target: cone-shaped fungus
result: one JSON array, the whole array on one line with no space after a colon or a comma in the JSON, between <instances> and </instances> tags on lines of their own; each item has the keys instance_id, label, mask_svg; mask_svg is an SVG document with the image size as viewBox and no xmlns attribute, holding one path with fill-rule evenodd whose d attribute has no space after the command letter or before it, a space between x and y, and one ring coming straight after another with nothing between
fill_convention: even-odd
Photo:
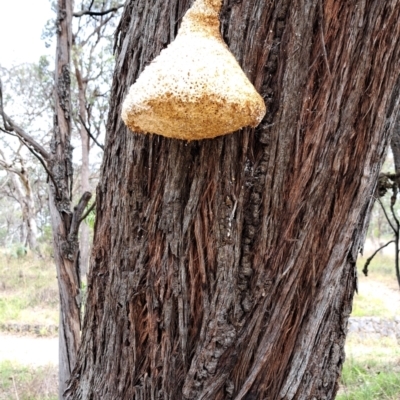
<instances>
[{"instance_id":1,"label":"cone-shaped fungus","mask_svg":"<svg viewBox=\"0 0 400 400\"><path fill-rule=\"evenodd\" d=\"M133 132L153 133L173 138L192 140L211 138L233 132L245 126L258 126L266 111L264 101L247 78L220 35L219 13L222 0L197 0L185 15L176 39L154 59L152 63L146 67L138 79L131 87L122 107L122 119Z\"/></svg>"}]
</instances>

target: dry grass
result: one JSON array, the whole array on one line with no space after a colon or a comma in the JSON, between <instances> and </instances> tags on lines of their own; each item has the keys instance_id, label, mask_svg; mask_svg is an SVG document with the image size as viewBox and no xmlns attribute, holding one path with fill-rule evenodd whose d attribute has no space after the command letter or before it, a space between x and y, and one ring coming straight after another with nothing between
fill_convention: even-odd
<instances>
[{"instance_id":1,"label":"dry grass","mask_svg":"<svg viewBox=\"0 0 400 400\"><path fill-rule=\"evenodd\" d=\"M394 266L393 256L387 255L382 255L378 254L370 264L368 277L366 277L362 272L366 259L362 257L358 260L358 294L355 294L353 306L353 311L352 316L360 317L365 316L372 316L390 318L400 315L400 290L397 283Z\"/></svg>"},{"instance_id":2,"label":"dry grass","mask_svg":"<svg viewBox=\"0 0 400 400\"><path fill-rule=\"evenodd\" d=\"M337 400L400 400L400 346L393 338L369 339L358 339L354 335L346 342L346 360L342 374L342 385ZM359 293L355 295L352 316L374 316L388 318L400 315L400 293L395 274L393 255L387 254L378 254L372 262L369 268L369 276L365 277L362 272L365 262L365 258L360 258L358 262L359 288Z\"/></svg>"},{"instance_id":3,"label":"dry grass","mask_svg":"<svg viewBox=\"0 0 400 400\"><path fill-rule=\"evenodd\" d=\"M58 325L58 291L55 266L52 258L41 258L30 255L20 255L13 253L2 251L0 254L0 324L6 324L15 323L39 325Z\"/></svg>"},{"instance_id":4,"label":"dry grass","mask_svg":"<svg viewBox=\"0 0 400 400\"><path fill-rule=\"evenodd\" d=\"M9 361L0 362L0 400L9 400L13 399L26 400L56 400L58 397L57 374L57 367L52 365L41 367L33 367L25 366Z\"/></svg>"}]
</instances>

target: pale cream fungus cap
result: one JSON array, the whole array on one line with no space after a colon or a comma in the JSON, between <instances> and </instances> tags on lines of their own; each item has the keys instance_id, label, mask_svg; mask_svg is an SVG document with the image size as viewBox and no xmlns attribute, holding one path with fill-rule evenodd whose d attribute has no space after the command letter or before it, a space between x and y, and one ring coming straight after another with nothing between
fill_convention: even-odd
<instances>
[{"instance_id":1,"label":"pale cream fungus cap","mask_svg":"<svg viewBox=\"0 0 400 400\"><path fill-rule=\"evenodd\" d=\"M221 0L197 0L185 15L176 39L147 66L137 80L131 87L122 107L122 118L127 126L133 131L143 133L153 133L172 138L191 140L211 138L231 133L245 126L257 126L265 115L266 110L264 101L247 78L220 35L218 14L221 6Z\"/></svg>"}]
</instances>

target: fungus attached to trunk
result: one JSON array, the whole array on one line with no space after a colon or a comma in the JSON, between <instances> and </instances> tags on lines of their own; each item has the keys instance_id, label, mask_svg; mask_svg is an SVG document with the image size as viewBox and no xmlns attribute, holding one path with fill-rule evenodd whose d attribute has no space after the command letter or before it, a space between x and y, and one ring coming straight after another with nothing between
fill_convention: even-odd
<instances>
[{"instance_id":1,"label":"fungus attached to trunk","mask_svg":"<svg viewBox=\"0 0 400 400\"><path fill-rule=\"evenodd\" d=\"M172 138L195 140L211 138L230 133L246 126L257 126L264 116L266 111L264 101L247 78L222 38L220 32L219 12L222 0L197 0L184 16L176 39L154 59L152 63L146 67L138 79L131 87L122 107L122 117L127 126L133 131L143 133L153 133Z\"/></svg>"}]
</instances>

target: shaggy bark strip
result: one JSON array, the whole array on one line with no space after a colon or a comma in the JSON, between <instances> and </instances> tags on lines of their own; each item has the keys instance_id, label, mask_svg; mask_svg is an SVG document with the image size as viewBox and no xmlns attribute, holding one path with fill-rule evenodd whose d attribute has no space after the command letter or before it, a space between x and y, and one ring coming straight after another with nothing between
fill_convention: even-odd
<instances>
[{"instance_id":1,"label":"shaggy bark strip","mask_svg":"<svg viewBox=\"0 0 400 400\"><path fill-rule=\"evenodd\" d=\"M372 195L398 107L398 98L393 96L400 53L400 1L337 2L330 0L224 1L221 17L221 31L231 50L267 104L267 114L259 127L212 140L189 142L129 133L120 118L121 105L128 89L146 65L174 38L181 18L191 1L129 0L126 5L117 36L117 65L114 78L106 148L101 180L97 193L97 217L89 283L88 304L79 359L67 392L66 399L211 399L333 399L338 389L338 380L344 359L344 341L356 283L355 261L368 223Z\"/></svg>"}]
</instances>

